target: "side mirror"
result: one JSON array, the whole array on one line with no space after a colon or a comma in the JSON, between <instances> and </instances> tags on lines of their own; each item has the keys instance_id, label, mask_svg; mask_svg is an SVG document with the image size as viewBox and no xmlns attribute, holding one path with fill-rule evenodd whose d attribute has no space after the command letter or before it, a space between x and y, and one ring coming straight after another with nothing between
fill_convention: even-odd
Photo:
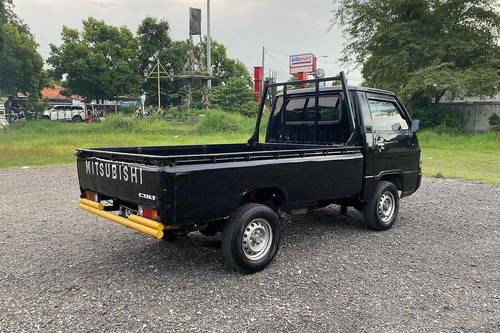
<instances>
[{"instance_id":1,"label":"side mirror","mask_svg":"<svg viewBox=\"0 0 500 333\"><path fill-rule=\"evenodd\" d=\"M411 132L414 133L418 132L420 128L420 120L416 119L414 119L413 121L412 119L411 128Z\"/></svg>"}]
</instances>

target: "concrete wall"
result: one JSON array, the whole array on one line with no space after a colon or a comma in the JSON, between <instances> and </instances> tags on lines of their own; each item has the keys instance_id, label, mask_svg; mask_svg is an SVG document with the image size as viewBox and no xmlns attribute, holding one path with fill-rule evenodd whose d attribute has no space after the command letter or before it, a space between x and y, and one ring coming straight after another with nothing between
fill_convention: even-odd
<instances>
[{"instance_id":1,"label":"concrete wall","mask_svg":"<svg viewBox=\"0 0 500 333\"><path fill-rule=\"evenodd\" d=\"M500 101L476 101L474 102L463 102L445 103L445 105L452 107L463 114L463 124L464 130L469 132L476 131L486 131L492 128L489 122L490 117L496 114L500 117Z\"/></svg>"}]
</instances>

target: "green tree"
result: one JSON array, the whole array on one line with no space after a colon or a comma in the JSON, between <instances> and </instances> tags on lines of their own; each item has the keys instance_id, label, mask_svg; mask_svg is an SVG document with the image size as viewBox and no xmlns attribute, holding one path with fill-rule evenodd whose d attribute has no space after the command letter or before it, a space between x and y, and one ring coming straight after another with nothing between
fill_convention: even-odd
<instances>
[{"instance_id":1,"label":"green tree","mask_svg":"<svg viewBox=\"0 0 500 333\"><path fill-rule=\"evenodd\" d=\"M115 27L92 18L83 21L83 29L81 33L77 30L64 26L62 32L62 45L58 47L52 44L48 63L52 65L55 74L59 76L67 74L66 81L62 83L67 93L79 95L89 100L115 99L120 96L138 96L141 84L143 80L139 70L138 45L136 38L126 27Z\"/></svg>"},{"instance_id":2,"label":"green tree","mask_svg":"<svg viewBox=\"0 0 500 333\"><path fill-rule=\"evenodd\" d=\"M184 48L178 53L179 46L177 42L172 42L169 32L170 28L167 20L150 17L146 17L141 23L137 31L137 36L139 47L139 52L140 70L150 72L154 69L158 58L167 71L173 70L177 72L182 70L183 60L185 53ZM176 91L181 88L175 83L166 79L162 79L161 84L161 104L166 106L176 101ZM148 104L157 104L157 80L146 80L143 85L143 89L146 94Z\"/></svg>"},{"instance_id":3,"label":"green tree","mask_svg":"<svg viewBox=\"0 0 500 333\"><path fill-rule=\"evenodd\" d=\"M9 94L14 94L18 92L29 93L36 95L39 94L40 89L44 82L43 63L43 59L37 51L38 46L29 30L29 27L23 23L12 10L12 2L9 0L0 0L0 93Z\"/></svg>"},{"instance_id":4,"label":"green tree","mask_svg":"<svg viewBox=\"0 0 500 333\"><path fill-rule=\"evenodd\" d=\"M0 26L1 33L3 40L3 48L0 53L0 91L9 94L14 94L18 92L29 93L38 93L42 87L44 80L43 69L43 59L37 51L37 45L32 36L26 33L15 24L8 23Z\"/></svg>"},{"instance_id":5,"label":"green tree","mask_svg":"<svg viewBox=\"0 0 500 333\"><path fill-rule=\"evenodd\" d=\"M13 14L11 8L12 4L12 0L0 0L0 24L4 24L8 22L9 18Z\"/></svg>"},{"instance_id":6,"label":"green tree","mask_svg":"<svg viewBox=\"0 0 500 333\"><path fill-rule=\"evenodd\" d=\"M257 110L256 102L253 102L254 97L254 93L251 86L245 78L239 77L230 78L227 83L223 83L213 89L211 95L213 105L219 107L225 111L241 113L248 116L254 115Z\"/></svg>"},{"instance_id":7,"label":"green tree","mask_svg":"<svg viewBox=\"0 0 500 333\"><path fill-rule=\"evenodd\" d=\"M168 21L150 17L146 17L142 22L137 31L137 38L139 46L139 51L140 71L152 71L156 63L157 56L167 71L171 71L175 74L179 74L183 72L186 61L188 45L186 41L172 41L169 32L170 28ZM214 78L211 85L215 88L232 80L237 78L245 80L247 86L251 81L249 73L245 66L237 60L228 58L226 47L217 41L212 41L212 71ZM185 81L179 80L170 81L163 79L161 85L162 89L161 94L161 105L181 105L186 94ZM147 102L150 104L157 104L157 84L156 80L149 80L143 83L143 88L147 96ZM206 58L202 55L206 46L205 42L195 46L194 52L198 60L205 64ZM194 105L198 105L197 100L201 100L201 87L198 85L193 88Z\"/></svg>"},{"instance_id":8,"label":"green tree","mask_svg":"<svg viewBox=\"0 0 500 333\"><path fill-rule=\"evenodd\" d=\"M395 91L416 105L438 103L446 93L457 95L492 95L500 90L500 48L498 44L500 32L500 17L495 8L496 0L340 0L335 13L336 21L342 26L347 42L343 52L345 62L353 62L362 66L362 73L366 84Z\"/></svg>"},{"instance_id":9,"label":"green tree","mask_svg":"<svg viewBox=\"0 0 500 333\"><path fill-rule=\"evenodd\" d=\"M227 83L231 80L236 79L242 79L251 84L251 78L249 73L245 65L236 59L229 58L227 55L227 48L222 44L214 40L211 44L212 56L212 73L214 77L213 84L215 87L223 83ZM205 47L205 44L202 45Z\"/></svg>"}]
</instances>

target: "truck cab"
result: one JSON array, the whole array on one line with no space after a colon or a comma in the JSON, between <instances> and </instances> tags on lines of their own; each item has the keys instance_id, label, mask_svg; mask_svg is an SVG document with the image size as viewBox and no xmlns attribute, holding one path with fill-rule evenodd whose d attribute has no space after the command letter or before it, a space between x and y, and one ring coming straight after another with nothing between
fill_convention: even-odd
<instances>
[{"instance_id":1,"label":"truck cab","mask_svg":"<svg viewBox=\"0 0 500 333\"><path fill-rule=\"evenodd\" d=\"M196 230L208 235L222 232L222 253L228 266L246 273L253 273L263 269L272 261L279 247L281 229L280 218L282 212L291 213L319 208L332 204L339 205L343 214L347 214L347 207L352 206L363 213L367 227L377 231L389 230L397 220L400 198L410 195L418 189L421 181L420 152L417 136L419 121L412 119L402 102L391 92L370 88L348 86L343 72L337 77L296 82L265 83L254 133L246 143L206 145L81 149L77 150L77 165L81 194L79 208L159 239L172 239ZM261 141L261 124L264 117L268 117L264 143ZM320 87L330 81L340 82L340 86ZM304 89L292 89L298 85L313 85ZM278 93L268 98L271 91Z\"/></svg>"},{"instance_id":2,"label":"truck cab","mask_svg":"<svg viewBox=\"0 0 500 333\"><path fill-rule=\"evenodd\" d=\"M402 196L411 195L419 186L421 177L420 162L420 149L416 133L420 124L418 120L413 121L404 105L393 92L378 89L362 87L348 87L352 113L346 105L347 101L341 87L325 87L318 89L318 94L314 88L296 89L286 93L286 106L283 105L284 93L278 94L272 103L266 135L266 143L282 143L302 145L361 146L364 153L363 194L365 198L370 196L374 186L378 181L388 179L396 185Z\"/></svg>"}]
</instances>

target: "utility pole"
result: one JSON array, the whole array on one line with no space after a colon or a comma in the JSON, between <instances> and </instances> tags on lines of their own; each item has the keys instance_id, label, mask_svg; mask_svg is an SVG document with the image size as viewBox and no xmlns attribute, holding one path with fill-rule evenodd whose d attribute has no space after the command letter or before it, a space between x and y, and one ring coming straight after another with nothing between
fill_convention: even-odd
<instances>
[{"instance_id":1,"label":"utility pole","mask_svg":"<svg viewBox=\"0 0 500 333\"><path fill-rule=\"evenodd\" d=\"M263 83L264 83L266 79L265 70L265 47L263 47L262 50L262 71L263 79L262 77ZM262 95L264 92L264 84L262 84Z\"/></svg>"},{"instance_id":2,"label":"utility pole","mask_svg":"<svg viewBox=\"0 0 500 333\"><path fill-rule=\"evenodd\" d=\"M212 73L211 52L211 11L210 0L207 0L207 70L209 75L213 74ZM207 87L209 90L211 89L212 81L209 79L207 82Z\"/></svg>"}]
</instances>

